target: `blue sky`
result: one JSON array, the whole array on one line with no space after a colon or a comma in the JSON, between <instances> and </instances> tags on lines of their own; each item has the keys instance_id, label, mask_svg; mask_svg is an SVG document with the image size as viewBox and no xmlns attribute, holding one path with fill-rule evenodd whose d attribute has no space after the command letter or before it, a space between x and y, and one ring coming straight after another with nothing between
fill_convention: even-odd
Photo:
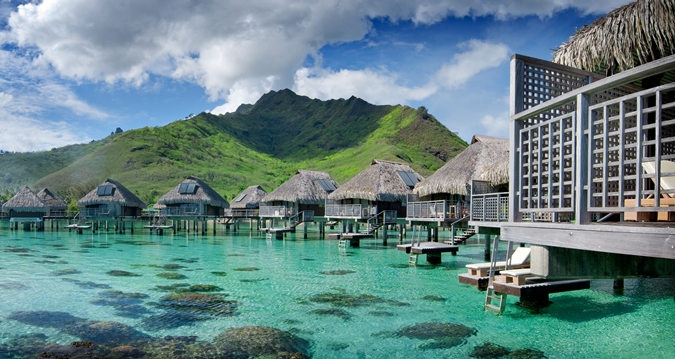
<instances>
[{"instance_id":1,"label":"blue sky","mask_svg":"<svg viewBox=\"0 0 675 359\"><path fill-rule=\"evenodd\" d=\"M322 99L360 97L374 104L406 104L414 107L425 106L439 121L468 141L474 133L508 137L509 58L515 53L550 60L553 50L583 26L629 1L623 0L378 0L318 0L191 1L183 0L0 0L0 149L8 151L35 151L103 138L119 127L125 130L147 126L161 126L203 111L218 113L231 112L243 103L253 103L267 91L289 88L302 95Z\"/></svg>"}]
</instances>

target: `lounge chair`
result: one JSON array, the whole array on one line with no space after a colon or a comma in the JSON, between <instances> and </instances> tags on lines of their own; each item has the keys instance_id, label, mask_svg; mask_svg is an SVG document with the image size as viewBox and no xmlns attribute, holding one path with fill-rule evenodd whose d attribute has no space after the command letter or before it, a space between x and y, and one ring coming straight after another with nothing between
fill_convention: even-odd
<instances>
[{"instance_id":1,"label":"lounge chair","mask_svg":"<svg viewBox=\"0 0 675 359\"><path fill-rule=\"evenodd\" d=\"M653 220L653 212L624 212L624 220L631 221L646 221ZM661 190L675 190L675 176L661 176L659 183ZM660 200L660 207L666 207L675 206L675 193L662 193ZM660 162L660 173L671 173L675 172L675 162L665 160ZM673 211L665 212L660 212L656 215L657 220L666 221L675 221L675 208ZM652 175L656 173L655 162L643 162L642 167L646 173ZM655 203L655 199L650 197L641 199L641 206L646 207L654 207ZM626 199L624 203L624 207L635 207L636 203L636 199ZM652 178L653 182L657 179Z\"/></svg>"},{"instance_id":2,"label":"lounge chair","mask_svg":"<svg viewBox=\"0 0 675 359\"><path fill-rule=\"evenodd\" d=\"M519 247L512 253L511 258L510 265L510 269L515 269L520 268L529 267L529 258L531 249L524 247ZM466 268L468 268L469 274L473 276L483 277L487 276L490 269L491 263L489 262L482 263L468 264L467 263ZM501 270L506 268L506 261L499 261L495 263L495 269Z\"/></svg>"}]
</instances>

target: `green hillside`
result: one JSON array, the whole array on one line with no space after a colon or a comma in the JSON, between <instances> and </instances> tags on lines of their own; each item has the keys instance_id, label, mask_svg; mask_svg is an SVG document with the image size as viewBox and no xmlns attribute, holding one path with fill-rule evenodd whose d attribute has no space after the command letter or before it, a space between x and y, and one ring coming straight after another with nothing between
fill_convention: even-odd
<instances>
[{"instance_id":1,"label":"green hillside","mask_svg":"<svg viewBox=\"0 0 675 359\"><path fill-rule=\"evenodd\" d=\"M38 153L17 153L0 155L0 168L5 169L0 176L0 193L7 196L26 184L34 188L48 187L67 199L77 199L107 178L117 179L149 203L189 175L199 176L229 200L249 185L259 184L270 191L292 176L297 168L328 171L338 182L343 183L368 166L373 158L408 162L423 175L428 176L468 145L423 109L415 109L405 106L376 106L356 98L322 101L299 96L289 90L266 93L255 105L242 105L236 112L218 116L206 112L186 120L180 120L163 127L147 127L109 136L103 140L84 145L75 145Z\"/></svg>"}]
</instances>

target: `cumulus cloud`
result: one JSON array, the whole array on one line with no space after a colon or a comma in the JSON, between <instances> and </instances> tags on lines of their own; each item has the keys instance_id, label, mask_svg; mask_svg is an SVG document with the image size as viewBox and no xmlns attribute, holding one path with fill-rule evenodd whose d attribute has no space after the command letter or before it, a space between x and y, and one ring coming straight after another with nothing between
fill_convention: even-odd
<instances>
[{"instance_id":1,"label":"cumulus cloud","mask_svg":"<svg viewBox=\"0 0 675 359\"><path fill-rule=\"evenodd\" d=\"M509 51L507 46L503 44L497 44L476 40L471 40L459 46L467 51L454 55L452 60L449 64L444 64L437 74L437 81L447 88L454 88L459 87L466 83L472 77L484 70L498 66L509 58Z\"/></svg>"},{"instance_id":2,"label":"cumulus cloud","mask_svg":"<svg viewBox=\"0 0 675 359\"><path fill-rule=\"evenodd\" d=\"M482 117L479 121L485 130L485 134L492 136L507 138L509 137L509 127L510 121L509 117L507 113L503 113L496 116L490 115L489 114Z\"/></svg>"},{"instance_id":3,"label":"cumulus cloud","mask_svg":"<svg viewBox=\"0 0 675 359\"><path fill-rule=\"evenodd\" d=\"M492 15L501 19L528 15L549 16L559 10L574 7L586 13L604 12L628 2L624 0L596 2L576 0L511 0L498 2L482 0L375 0L362 2L333 0L293 0L233 1L133 0L45 0L22 5L9 17L10 39L23 47L35 47L40 50L37 60L54 67L62 76L79 80L142 83L153 73L196 82L204 88L212 100L229 98L235 85L243 80L277 78L276 87L288 86L307 55L315 53L326 44L361 40L372 28L371 19L382 18L395 22L408 20L420 25L433 24L449 16L459 17Z\"/></svg>"},{"instance_id":4,"label":"cumulus cloud","mask_svg":"<svg viewBox=\"0 0 675 359\"><path fill-rule=\"evenodd\" d=\"M476 40L471 40L466 43L460 44L460 48L467 51L456 54L449 63L444 64L430 80L425 85L412 87L399 84L400 75L380 69L348 70L344 69L335 71L321 68L301 68L295 72L294 90L299 93L310 97L323 99L340 98L347 98L353 95L372 103L379 104L404 103L423 100L437 93L440 87L450 89L459 88L480 72L499 65L508 59L508 47L503 44L497 44Z\"/></svg>"}]
</instances>

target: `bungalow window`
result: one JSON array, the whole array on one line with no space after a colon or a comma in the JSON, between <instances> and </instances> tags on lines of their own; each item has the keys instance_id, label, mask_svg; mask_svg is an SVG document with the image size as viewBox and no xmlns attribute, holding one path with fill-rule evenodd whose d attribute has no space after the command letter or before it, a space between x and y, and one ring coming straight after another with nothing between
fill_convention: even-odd
<instances>
[{"instance_id":1,"label":"bungalow window","mask_svg":"<svg viewBox=\"0 0 675 359\"><path fill-rule=\"evenodd\" d=\"M408 187L413 188L419 181L416 177L412 172L398 171L397 172L398 174L404 182Z\"/></svg>"},{"instance_id":2,"label":"bungalow window","mask_svg":"<svg viewBox=\"0 0 675 359\"><path fill-rule=\"evenodd\" d=\"M178 191L180 195L181 194L195 194L196 191L198 187L197 184L193 183L181 183Z\"/></svg>"},{"instance_id":3,"label":"bungalow window","mask_svg":"<svg viewBox=\"0 0 675 359\"><path fill-rule=\"evenodd\" d=\"M99 185L97 189L97 195L100 196L111 196L113 193L113 186L111 185Z\"/></svg>"},{"instance_id":4,"label":"bungalow window","mask_svg":"<svg viewBox=\"0 0 675 359\"><path fill-rule=\"evenodd\" d=\"M334 184L329 180L325 179L317 179L316 181L326 192L330 193L336 190L336 188Z\"/></svg>"},{"instance_id":5,"label":"bungalow window","mask_svg":"<svg viewBox=\"0 0 675 359\"><path fill-rule=\"evenodd\" d=\"M244 194L240 194L236 199L235 197L234 202L239 202L245 198L246 197L246 193L242 193Z\"/></svg>"}]
</instances>

